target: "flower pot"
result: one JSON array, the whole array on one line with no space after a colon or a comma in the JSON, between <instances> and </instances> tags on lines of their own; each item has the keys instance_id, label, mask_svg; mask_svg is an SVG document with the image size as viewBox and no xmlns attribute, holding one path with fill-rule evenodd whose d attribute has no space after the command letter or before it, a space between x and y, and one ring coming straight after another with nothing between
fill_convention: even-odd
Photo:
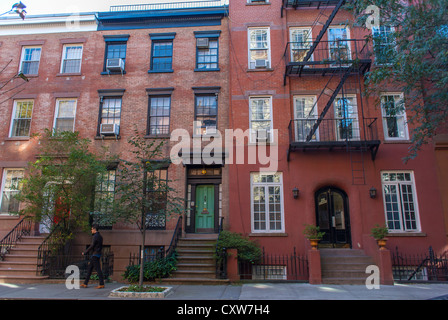
<instances>
[{"instance_id":1,"label":"flower pot","mask_svg":"<svg viewBox=\"0 0 448 320\"><path fill-rule=\"evenodd\" d=\"M313 250L317 250L318 242L319 244L320 239L309 239L312 249Z\"/></svg>"},{"instance_id":2,"label":"flower pot","mask_svg":"<svg viewBox=\"0 0 448 320\"><path fill-rule=\"evenodd\" d=\"M385 245L386 247L387 239L383 238L384 239L377 239L377 243L379 247L379 250L386 250Z\"/></svg>"}]
</instances>

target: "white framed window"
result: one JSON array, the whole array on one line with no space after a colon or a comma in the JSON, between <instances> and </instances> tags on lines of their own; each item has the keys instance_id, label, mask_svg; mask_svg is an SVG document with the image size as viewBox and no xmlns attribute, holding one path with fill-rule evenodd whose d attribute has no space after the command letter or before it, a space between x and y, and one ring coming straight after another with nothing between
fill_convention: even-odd
<instances>
[{"instance_id":1,"label":"white framed window","mask_svg":"<svg viewBox=\"0 0 448 320\"><path fill-rule=\"evenodd\" d=\"M38 46L24 46L23 48L22 46L22 51L20 65L20 72L21 72L26 75L37 75L39 67L42 47Z\"/></svg>"},{"instance_id":2,"label":"white framed window","mask_svg":"<svg viewBox=\"0 0 448 320\"><path fill-rule=\"evenodd\" d=\"M22 180L24 177L24 169L18 168L5 168L3 171L2 182L1 186L0 209L0 214L8 214L17 213L19 210L19 201L14 198L20 191L22 186Z\"/></svg>"},{"instance_id":3,"label":"white framed window","mask_svg":"<svg viewBox=\"0 0 448 320\"><path fill-rule=\"evenodd\" d=\"M53 127L54 131L60 132L67 131L74 132L75 117L76 111L77 99L63 99L57 99L56 102L55 114L54 123Z\"/></svg>"},{"instance_id":4,"label":"white framed window","mask_svg":"<svg viewBox=\"0 0 448 320\"><path fill-rule=\"evenodd\" d=\"M316 96L294 96L294 115L295 137L295 141L299 142L304 142L315 123L317 119L317 113ZM312 137L312 141L319 141L319 133L318 128Z\"/></svg>"},{"instance_id":5,"label":"white framed window","mask_svg":"<svg viewBox=\"0 0 448 320\"><path fill-rule=\"evenodd\" d=\"M299 62L303 61L309 50L312 44L312 29L310 28L295 27L290 29L290 37L291 45L290 43L291 62ZM313 61L312 55L308 61Z\"/></svg>"},{"instance_id":6,"label":"white framed window","mask_svg":"<svg viewBox=\"0 0 448 320\"><path fill-rule=\"evenodd\" d=\"M380 25L382 26L372 28L372 32L374 48L375 59L375 63L379 65L384 64L389 64L391 56L395 51L395 47L396 43L395 44L394 34L395 30L393 26Z\"/></svg>"},{"instance_id":7,"label":"white framed window","mask_svg":"<svg viewBox=\"0 0 448 320\"><path fill-rule=\"evenodd\" d=\"M249 112L250 130L250 143L268 143L273 142L273 138L272 109L272 97L269 96L265 97L249 97L249 104L250 108Z\"/></svg>"},{"instance_id":8,"label":"white framed window","mask_svg":"<svg viewBox=\"0 0 448 320\"><path fill-rule=\"evenodd\" d=\"M401 93L382 93L381 96L381 102L382 120L385 140L408 140L409 138L405 108L404 103L404 95Z\"/></svg>"},{"instance_id":9,"label":"white framed window","mask_svg":"<svg viewBox=\"0 0 448 320\"><path fill-rule=\"evenodd\" d=\"M417 199L414 176L413 171L381 171L381 177L383 192L383 197L385 214L387 226L390 232L416 232L420 231L420 226Z\"/></svg>"},{"instance_id":10,"label":"white framed window","mask_svg":"<svg viewBox=\"0 0 448 320\"><path fill-rule=\"evenodd\" d=\"M262 28L248 28L248 45L249 69L264 68L270 68L271 64L270 39L270 29L266 27Z\"/></svg>"},{"instance_id":11,"label":"white framed window","mask_svg":"<svg viewBox=\"0 0 448 320\"><path fill-rule=\"evenodd\" d=\"M357 99L356 95L346 95L342 96L340 95L335 98L334 104L336 135L337 141L354 140L359 140L360 138L359 122L358 118Z\"/></svg>"},{"instance_id":12,"label":"white framed window","mask_svg":"<svg viewBox=\"0 0 448 320\"><path fill-rule=\"evenodd\" d=\"M82 58L83 46L82 44L66 44L63 48L61 67L60 73L81 73L81 68Z\"/></svg>"},{"instance_id":13,"label":"white framed window","mask_svg":"<svg viewBox=\"0 0 448 320\"><path fill-rule=\"evenodd\" d=\"M351 50L350 41L346 41L350 38L350 32L349 28L345 27L332 27L328 29L329 53L329 60L332 62L331 67L337 67L341 66L341 61L348 61L352 60L351 54ZM343 63L342 66L349 66Z\"/></svg>"},{"instance_id":14,"label":"white framed window","mask_svg":"<svg viewBox=\"0 0 448 320\"><path fill-rule=\"evenodd\" d=\"M9 137L30 137L30 130L34 100L15 100L13 110L10 128L10 132Z\"/></svg>"},{"instance_id":15,"label":"white framed window","mask_svg":"<svg viewBox=\"0 0 448 320\"><path fill-rule=\"evenodd\" d=\"M254 173L251 173L251 210L252 232L255 233L278 232L284 232L284 214L282 173L263 173L258 172Z\"/></svg>"}]
</instances>

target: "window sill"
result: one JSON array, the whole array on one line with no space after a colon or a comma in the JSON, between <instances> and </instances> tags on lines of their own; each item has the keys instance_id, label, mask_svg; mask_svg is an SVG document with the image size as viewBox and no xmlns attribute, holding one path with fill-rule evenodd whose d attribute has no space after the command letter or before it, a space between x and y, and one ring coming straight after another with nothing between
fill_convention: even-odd
<instances>
[{"instance_id":1,"label":"window sill","mask_svg":"<svg viewBox=\"0 0 448 320\"><path fill-rule=\"evenodd\" d=\"M427 235L426 233L420 232L393 232L391 233L387 233L389 234L385 237L426 237Z\"/></svg>"},{"instance_id":2,"label":"window sill","mask_svg":"<svg viewBox=\"0 0 448 320\"><path fill-rule=\"evenodd\" d=\"M247 69L247 72L272 72L275 70L271 68L257 68L255 69Z\"/></svg>"},{"instance_id":3,"label":"window sill","mask_svg":"<svg viewBox=\"0 0 448 320\"><path fill-rule=\"evenodd\" d=\"M409 144L410 142L411 141L407 139L387 140L386 139L382 142L385 144Z\"/></svg>"},{"instance_id":4,"label":"window sill","mask_svg":"<svg viewBox=\"0 0 448 320\"><path fill-rule=\"evenodd\" d=\"M23 75L27 78L37 78L38 76L38 74L25 74Z\"/></svg>"},{"instance_id":5,"label":"window sill","mask_svg":"<svg viewBox=\"0 0 448 320\"><path fill-rule=\"evenodd\" d=\"M147 139L170 139L170 135L145 135L144 138Z\"/></svg>"},{"instance_id":6,"label":"window sill","mask_svg":"<svg viewBox=\"0 0 448 320\"><path fill-rule=\"evenodd\" d=\"M97 136L99 135L95 136L94 140L120 140L121 138L121 136L120 135L116 136Z\"/></svg>"},{"instance_id":7,"label":"window sill","mask_svg":"<svg viewBox=\"0 0 448 320\"><path fill-rule=\"evenodd\" d=\"M120 72L115 72L117 71L112 72L108 72L104 71L99 74L104 75L122 75L126 74L126 71Z\"/></svg>"},{"instance_id":8,"label":"window sill","mask_svg":"<svg viewBox=\"0 0 448 320\"><path fill-rule=\"evenodd\" d=\"M209 72L220 71L220 68L208 68L200 69L196 68L195 67L194 72Z\"/></svg>"},{"instance_id":9,"label":"window sill","mask_svg":"<svg viewBox=\"0 0 448 320\"><path fill-rule=\"evenodd\" d=\"M165 70L148 70L148 73L172 73L175 71L172 69L169 69Z\"/></svg>"},{"instance_id":10,"label":"window sill","mask_svg":"<svg viewBox=\"0 0 448 320\"><path fill-rule=\"evenodd\" d=\"M251 6L266 5L271 5L271 2L267 2L259 1L260 2L246 3L246 6Z\"/></svg>"},{"instance_id":11,"label":"window sill","mask_svg":"<svg viewBox=\"0 0 448 320\"><path fill-rule=\"evenodd\" d=\"M56 74L57 77L72 76L79 76L83 75L79 72L80 73L60 73Z\"/></svg>"},{"instance_id":12,"label":"window sill","mask_svg":"<svg viewBox=\"0 0 448 320\"><path fill-rule=\"evenodd\" d=\"M288 235L287 233L281 232L276 233L274 232L267 232L265 233L261 232L257 232L255 233L251 233L250 232L249 237L287 237Z\"/></svg>"},{"instance_id":13,"label":"window sill","mask_svg":"<svg viewBox=\"0 0 448 320\"><path fill-rule=\"evenodd\" d=\"M17 214L14 214L1 212L0 215L0 220L7 220L18 219L21 217Z\"/></svg>"},{"instance_id":14,"label":"window sill","mask_svg":"<svg viewBox=\"0 0 448 320\"><path fill-rule=\"evenodd\" d=\"M30 137L9 137L4 139L6 141L29 141L30 139Z\"/></svg>"}]
</instances>

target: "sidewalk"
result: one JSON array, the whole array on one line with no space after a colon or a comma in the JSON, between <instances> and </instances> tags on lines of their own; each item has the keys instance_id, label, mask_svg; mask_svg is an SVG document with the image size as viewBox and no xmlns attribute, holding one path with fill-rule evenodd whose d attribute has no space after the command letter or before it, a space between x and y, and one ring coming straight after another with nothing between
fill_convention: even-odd
<instances>
[{"instance_id":1,"label":"sidewalk","mask_svg":"<svg viewBox=\"0 0 448 320\"><path fill-rule=\"evenodd\" d=\"M392 286L382 286L378 289L369 290L364 285L311 285L307 283L252 283L239 285L166 285L173 288L172 293L164 300L246 300L250 301L267 300L419 300L438 299L448 300L448 284L396 284ZM0 299L14 299L37 299L42 300L51 299L74 300L114 300L123 298L108 298L110 291L124 285L121 283L107 283L105 289L95 289L96 283L91 283L87 289L76 289L68 290L64 283L52 284L6 284L0 283Z\"/></svg>"}]
</instances>

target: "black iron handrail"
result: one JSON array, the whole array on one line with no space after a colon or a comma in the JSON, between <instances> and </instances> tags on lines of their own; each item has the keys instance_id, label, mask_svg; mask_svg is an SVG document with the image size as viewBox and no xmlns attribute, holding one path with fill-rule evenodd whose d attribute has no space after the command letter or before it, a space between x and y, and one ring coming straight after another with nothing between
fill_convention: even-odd
<instances>
[{"instance_id":1,"label":"black iron handrail","mask_svg":"<svg viewBox=\"0 0 448 320\"><path fill-rule=\"evenodd\" d=\"M168 248L165 253L166 257L170 255L176 250L178 241L182 234L182 215L180 215L177 222L170 244Z\"/></svg>"},{"instance_id":2,"label":"black iron handrail","mask_svg":"<svg viewBox=\"0 0 448 320\"><path fill-rule=\"evenodd\" d=\"M64 252L68 245L70 244L68 240L69 231L61 224L56 224L53 229L38 248L38 253L36 271L36 275L47 275L50 265L51 257L61 255L65 255L69 252Z\"/></svg>"},{"instance_id":3,"label":"black iron handrail","mask_svg":"<svg viewBox=\"0 0 448 320\"><path fill-rule=\"evenodd\" d=\"M30 235L31 231L32 224L32 220L24 218L0 241L0 261L3 261L5 257L9 252L24 235Z\"/></svg>"},{"instance_id":4,"label":"black iron handrail","mask_svg":"<svg viewBox=\"0 0 448 320\"><path fill-rule=\"evenodd\" d=\"M220 251L218 247L219 243L220 237L223 230L223 223L224 217L221 217L220 220L218 230L218 236L215 249L216 259L216 278L219 279L226 279L227 277L227 255L226 248L222 248Z\"/></svg>"}]
</instances>

